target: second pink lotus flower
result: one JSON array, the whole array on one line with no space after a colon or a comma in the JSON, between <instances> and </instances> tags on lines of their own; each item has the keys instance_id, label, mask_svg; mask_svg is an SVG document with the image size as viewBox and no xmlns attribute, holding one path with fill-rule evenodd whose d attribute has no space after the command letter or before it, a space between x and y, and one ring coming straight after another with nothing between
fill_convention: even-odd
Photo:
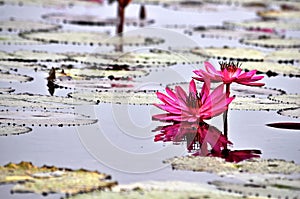
<instances>
[{"instance_id":1,"label":"second pink lotus flower","mask_svg":"<svg viewBox=\"0 0 300 199\"><path fill-rule=\"evenodd\" d=\"M157 96L164 104L154 104L159 108L167 112L166 114L162 114L154 115L153 118L154 119L165 121L177 121L198 122L209 119L222 113L227 110L228 106L235 97L226 97L224 90L224 85L218 86L214 91L210 93L210 84L204 83L201 91L199 94L197 91L195 82L192 80L189 85L189 91L188 95L180 86L175 86L175 92L168 88L166 88L166 91L169 96L166 95L160 92L157 92Z\"/></svg>"}]
</instances>

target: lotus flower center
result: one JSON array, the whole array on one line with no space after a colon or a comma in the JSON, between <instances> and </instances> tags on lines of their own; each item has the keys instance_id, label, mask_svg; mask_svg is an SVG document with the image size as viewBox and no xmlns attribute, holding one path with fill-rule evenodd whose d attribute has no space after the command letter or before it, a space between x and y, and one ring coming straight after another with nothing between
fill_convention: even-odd
<instances>
[{"instance_id":1,"label":"lotus flower center","mask_svg":"<svg viewBox=\"0 0 300 199\"><path fill-rule=\"evenodd\" d=\"M232 62L219 62L220 66L222 71L224 71L225 68L228 72L229 72L233 73L242 65L238 63L240 62L235 63L231 61Z\"/></svg>"}]
</instances>

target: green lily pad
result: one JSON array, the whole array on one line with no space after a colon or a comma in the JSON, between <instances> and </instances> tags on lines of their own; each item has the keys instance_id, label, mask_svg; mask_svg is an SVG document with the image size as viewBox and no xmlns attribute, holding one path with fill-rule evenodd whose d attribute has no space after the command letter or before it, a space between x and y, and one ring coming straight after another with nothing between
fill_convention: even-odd
<instances>
[{"instance_id":1,"label":"green lily pad","mask_svg":"<svg viewBox=\"0 0 300 199\"><path fill-rule=\"evenodd\" d=\"M126 91L120 92L122 91L115 92L107 91L101 92L103 91L93 92L74 92L69 94L72 98L82 100L92 101L98 103L107 103L122 104L143 105L151 105L154 103L159 103L159 101L153 91L142 91L139 90L135 91Z\"/></svg>"},{"instance_id":2,"label":"green lily pad","mask_svg":"<svg viewBox=\"0 0 300 199\"><path fill-rule=\"evenodd\" d=\"M218 189L229 192L233 192L238 193L243 196L248 196L250 197L254 195L257 197L276 198L297 198L300 194L300 190L299 186L300 180L298 179L293 180L291 179L269 179L263 182L254 182L238 183L234 183L219 181L215 181L211 183L216 186Z\"/></svg>"},{"instance_id":3,"label":"green lily pad","mask_svg":"<svg viewBox=\"0 0 300 199\"><path fill-rule=\"evenodd\" d=\"M51 31L59 29L60 27L59 25L49 24L42 22L38 22L21 20L17 20L11 19L13 20L0 21L0 29L3 31L15 32L32 31Z\"/></svg>"},{"instance_id":4,"label":"green lily pad","mask_svg":"<svg viewBox=\"0 0 300 199\"><path fill-rule=\"evenodd\" d=\"M4 94L13 92L16 90L10 87L8 88L1 87L0 90L0 94Z\"/></svg>"},{"instance_id":5,"label":"green lily pad","mask_svg":"<svg viewBox=\"0 0 300 199\"><path fill-rule=\"evenodd\" d=\"M177 64L198 64L206 60L201 56L190 53L184 52L173 52L175 53L153 49L152 49L146 52L140 52L118 53L113 53L105 54L107 53L99 54L100 53L78 55L70 56L75 60L85 64L104 65L127 65L131 68L142 68L146 67L148 68L169 66Z\"/></svg>"},{"instance_id":6,"label":"green lily pad","mask_svg":"<svg viewBox=\"0 0 300 199\"><path fill-rule=\"evenodd\" d=\"M20 51L15 51L12 53L10 53L8 58L3 58L3 60L10 61L15 61L24 62L22 61L29 62L35 62L39 61L50 62L56 62L66 60L69 58L65 55L57 53L53 53L42 51L38 51L22 50L18 50Z\"/></svg>"},{"instance_id":7,"label":"green lily pad","mask_svg":"<svg viewBox=\"0 0 300 199\"><path fill-rule=\"evenodd\" d=\"M0 34L0 44L8 45L12 44L17 45L33 45L42 44L41 42L35 41L24 39L18 36L19 35L5 34Z\"/></svg>"},{"instance_id":8,"label":"green lily pad","mask_svg":"<svg viewBox=\"0 0 300 199\"><path fill-rule=\"evenodd\" d=\"M239 84L231 84L230 89L231 89L230 94L233 95L241 97L247 97L245 96L252 97L258 96L263 97L265 97L271 95L280 95L285 93L285 91L281 90L274 89L270 88L262 87L251 87ZM183 82L181 83L177 83L168 85L166 86L174 90L175 86L181 86L184 90L188 90L189 84L189 82ZM201 90L203 83L198 81L197 80L196 85L198 91ZM211 83L211 88L212 90L216 88L219 84L220 83Z\"/></svg>"},{"instance_id":9,"label":"green lily pad","mask_svg":"<svg viewBox=\"0 0 300 199\"><path fill-rule=\"evenodd\" d=\"M44 15L41 17L43 18L50 21L51 22L55 22L55 23L59 22L73 24L87 26L102 26L115 25L119 24L117 18L102 18L96 15L78 15L63 13L52 13ZM142 20L135 18L130 18L126 17L124 23L125 25L142 26L150 25L150 24L154 23L154 20L148 19Z\"/></svg>"},{"instance_id":10,"label":"green lily pad","mask_svg":"<svg viewBox=\"0 0 300 199\"><path fill-rule=\"evenodd\" d=\"M235 27L258 30L266 29L270 29L279 31L286 30L300 30L300 24L296 22L291 22L287 23L283 21L271 20L263 21L265 20L248 20L250 21L234 22L224 22L224 25L228 27Z\"/></svg>"},{"instance_id":11,"label":"green lily pad","mask_svg":"<svg viewBox=\"0 0 300 199\"><path fill-rule=\"evenodd\" d=\"M54 96L36 95L25 93L23 94L1 94L0 97L0 105L3 106L9 107L30 108L53 109L60 109L71 108L77 105L93 105L94 103L76 99L66 97Z\"/></svg>"},{"instance_id":12,"label":"green lily pad","mask_svg":"<svg viewBox=\"0 0 300 199\"><path fill-rule=\"evenodd\" d=\"M295 61L298 62L300 61L300 50L298 49L281 49L274 51L268 54L267 53L266 60L276 61L280 63L294 63Z\"/></svg>"},{"instance_id":13,"label":"green lily pad","mask_svg":"<svg viewBox=\"0 0 300 199\"><path fill-rule=\"evenodd\" d=\"M242 196L231 194L208 188L206 184L202 184L177 181L166 181L162 182L156 181L151 181L149 182L143 182L135 183L127 185L120 185L113 189L113 191L101 192L97 191L92 193L80 194L70 197L70 199L98 199L102 198L119 199L144 199L142 198L153 199L165 198L176 199L181 199L185 198L194 199L207 199L211 198L216 199L242 199Z\"/></svg>"},{"instance_id":14,"label":"green lily pad","mask_svg":"<svg viewBox=\"0 0 300 199\"><path fill-rule=\"evenodd\" d=\"M244 39L240 41L243 43L249 45L259 46L269 48L296 48L300 47L300 39L296 38L267 38L265 39Z\"/></svg>"},{"instance_id":15,"label":"green lily pad","mask_svg":"<svg viewBox=\"0 0 300 199\"><path fill-rule=\"evenodd\" d=\"M33 40L51 43L69 44L78 45L150 45L159 44L164 42L164 40L159 38L153 37L133 36L129 36L117 37L119 36L111 37L108 33L100 32L83 32L60 31L56 32L28 32L20 34L22 38Z\"/></svg>"},{"instance_id":16,"label":"green lily pad","mask_svg":"<svg viewBox=\"0 0 300 199\"><path fill-rule=\"evenodd\" d=\"M300 73L300 68L297 66L289 64L281 64L274 62L268 61L264 61L266 62L243 62L241 66L242 69L247 70L256 70L262 73L265 73L269 76L275 76L279 74L286 76L287 75L291 77L294 76L299 77Z\"/></svg>"},{"instance_id":17,"label":"green lily pad","mask_svg":"<svg viewBox=\"0 0 300 199\"><path fill-rule=\"evenodd\" d=\"M238 163L233 163L227 162L223 159L214 157L187 156L184 157L177 157L166 160L163 162L166 163L171 164L173 169L180 170L187 170L201 172L205 172L216 173L220 175L223 174L227 175L234 174L242 173L255 174L300 174L300 165L296 164L293 162L289 162L284 160L270 159L266 160L257 158L243 161Z\"/></svg>"},{"instance_id":18,"label":"green lily pad","mask_svg":"<svg viewBox=\"0 0 300 199\"><path fill-rule=\"evenodd\" d=\"M275 101L279 103L282 103L295 104L300 106L300 95L298 94L285 94L281 95L269 96L268 99Z\"/></svg>"},{"instance_id":19,"label":"green lily pad","mask_svg":"<svg viewBox=\"0 0 300 199\"><path fill-rule=\"evenodd\" d=\"M16 135L23 134L30 132L32 129L27 127L21 126L11 126L0 124L0 136Z\"/></svg>"},{"instance_id":20,"label":"green lily pad","mask_svg":"<svg viewBox=\"0 0 300 199\"><path fill-rule=\"evenodd\" d=\"M0 70L4 71L8 71L10 70L14 71L18 71L19 68L25 68L37 70L38 69L43 70L47 68L47 66L40 64L33 63L29 63L24 60L26 62L16 61L2 61L4 60L0 61ZM12 57L11 60L13 59Z\"/></svg>"},{"instance_id":21,"label":"green lily pad","mask_svg":"<svg viewBox=\"0 0 300 199\"><path fill-rule=\"evenodd\" d=\"M205 57L220 59L227 60L235 60L244 62L249 61L263 61L265 55L266 54L261 51L253 49L247 48L241 48L227 47L219 48L213 47L209 47L211 48L196 48L192 50L192 53L198 54Z\"/></svg>"},{"instance_id":22,"label":"green lily pad","mask_svg":"<svg viewBox=\"0 0 300 199\"><path fill-rule=\"evenodd\" d=\"M0 81L5 82L26 82L34 80L32 79L34 78L25 75L15 74L13 74L9 72L4 72L0 71Z\"/></svg>"},{"instance_id":23,"label":"green lily pad","mask_svg":"<svg viewBox=\"0 0 300 199\"><path fill-rule=\"evenodd\" d=\"M194 27L192 31L190 32L193 34L199 34L202 36L200 37L215 38L221 38L234 39L253 38L261 38L278 37L276 34L270 33L259 32L255 31L243 30L239 30L231 29L221 26L207 26L209 27L201 26L197 26L199 27Z\"/></svg>"},{"instance_id":24,"label":"green lily pad","mask_svg":"<svg viewBox=\"0 0 300 199\"><path fill-rule=\"evenodd\" d=\"M300 108L298 107L299 108L294 108L286 109L278 111L279 114L281 115L290 117L295 118L300 118Z\"/></svg>"},{"instance_id":25,"label":"green lily pad","mask_svg":"<svg viewBox=\"0 0 300 199\"><path fill-rule=\"evenodd\" d=\"M278 19L285 20L296 19L300 19L300 15L299 11L287 10L265 10L263 11L259 11L257 14L261 17L267 19Z\"/></svg>"},{"instance_id":26,"label":"green lily pad","mask_svg":"<svg viewBox=\"0 0 300 199\"><path fill-rule=\"evenodd\" d=\"M34 126L57 126L61 127L66 126L76 126L93 124L97 122L97 120L95 119L91 119L90 117L82 115L71 113L64 112L46 111L28 111L30 110L23 111L4 110L0 111L0 123L2 124L13 125L13 126L17 125L21 125L25 126L29 125Z\"/></svg>"},{"instance_id":27,"label":"green lily pad","mask_svg":"<svg viewBox=\"0 0 300 199\"><path fill-rule=\"evenodd\" d=\"M118 183L113 181L108 180L111 176L95 171L90 171L82 169L73 170L66 168L58 168L54 166L46 166L38 167L34 165L30 162L21 162L18 164L10 163L4 166L0 166L0 183L12 183L17 184L12 188L12 192L29 193L27 192L37 193L45 195L52 193L61 193L71 195L90 192L96 190L109 189Z\"/></svg>"}]
</instances>

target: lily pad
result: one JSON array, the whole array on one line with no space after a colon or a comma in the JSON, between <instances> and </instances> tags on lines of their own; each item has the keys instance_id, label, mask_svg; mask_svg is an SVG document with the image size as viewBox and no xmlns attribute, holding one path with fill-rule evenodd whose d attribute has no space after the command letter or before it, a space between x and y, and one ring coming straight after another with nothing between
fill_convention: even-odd
<instances>
[{"instance_id":1,"label":"lily pad","mask_svg":"<svg viewBox=\"0 0 300 199\"><path fill-rule=\"evenodd\" d=\"M2 61L4 60L0 61L0 70L3 71L7 71L11 70L17 72L19 68L25 68L37 70L38 69L46 69L47 67L47 66L40 64L26 62L24 59L24 62L18 61ZM11 60L14 58L9 59Z\"/></svg>"},{"instance_id":2,"label":"lily pad","mask_svg":"<svg viewBox=\"0 0 300 199\"><path fill-rule=\"evenodd\" d=\"M253 38L261 38L278 37L276 34L272 33L260 32L256 31L242 30L231 29L221 26L207 26L209 27L201 26L197 26L199 27L194 27L192 31L191 32L192 34L196 33L201 35L201 37L214 38L223 38L234 39Z\"/></svg>"},{"instance_id":3,"label":"lily pad","mask_svg":"<svg viewBox=\"0 0 300 199\"><path fill-rule=\"evenodd\" d=\"M98 103L107 103L122 104L143 105L151 105L154 103L159 103L159 101L153 91L145 91L138 90L134 91L126 91L120 92L122 91L115 92L107 91L101 92L103 91L93 92L74 92L69 94L72 98L82 100L92 101Z\"/></svg>"},{"instance_id":4,"label":"lily pad","mask_svg":"<svg viewBox=\"0 0 300 199\"><path fill-rule=\"evenodd\" d=\"M201 172L207 172L227 175L234 174L242 173L257 174L300 174L300 165L296 164L293 162L289 162L284 160L270 159L267 160L258 158L247 160L237 163L233 163L227 162L221 158L211 157L189 156L184 157L178 157L169 159L163 162L171 164L173 169L180 170L187 170Z\"/></svg>"},{"instance_id":5,"label":"lily pad","mask_svg":"<svg viewBox=\"0 0 300 199\"><path fill-rule=\"evenodd\" d=\"M10 87L6 88L2 87L0 89L0 94L4 94L13 92L16 90Z\"/></svg>"},{"instance_id":6,"label":"lily pad","mask_svg":"<svg viewBox=\"0 0 300 199\"><path fill-rule=\"evenodd\" d=\"M263 11L259 11L257 14L261 17L267 19L278 19L285 20L296 19L300 19L300 15L299 11L287 10L267 10Z\"/></svg>"},{"instance_id":7,"label":"lily pad","mask_svg":"<svg viewBox=\"0 0 300 199\"><path fill-rule=\"evenodd\" d=\"M280 95L285 93L285 91L272 88L260 87L251 87L239 84L232 84L230 88L231 88L231 90L230 94L232 95L244 97L248 96L249 97L253 97L257 96L264 97L271 95ZM172 89L174 89L176 85L177 86L181 86L184 90L187 90L189 86L189 82L181 82L183 83L178 83L166 85ZM203 83L197 82L196 84L197 90L201 90ZM211 88L212 90L216 88L219 84L217 83L211 83Z\"/></svg>"},{"instance_id":8,"label":"lily pad","mask_svg":"<svg viewBox=\"0 0 300 199\"><path fill-rule=\"evenodd\" d=\"M290 63L299 62L300 60L300 50L298 49L281 49L274 51L270 53L266 56L266 60L277 61L279 63Z\"/></svg>"},{"instance_id":9,"label":"lily pad","mask_svg":"<svg viewBox=\"0 0 300 199\"><path fill-rule=\"evenodd\" d=\"M9 34L10 35L6 34L0 34L0 44L9 45L13 44L16 45L32 45L43 44L40 42L24 39L22 38L17 35Z\"/></svg>"},{"instance_id":10,"label":"lily pad","mask_svg":"<svg viewBox=\"0 0 300 199\"><path fill-rule=\"evenodd\" d=\"M51 43L69 44L76 45L138 45L136 46L143 45L150 45L159 44L164 42L164 40L159 38L153 37L133 36L129 36L117 37L119 36L111 37L108 33L100 32L83 32L59 31L57 32L30 32L19 34L24 38L39 41Z\"/></svg>"},{"instance_id":11,"label":"lily pad","mask_svg":"<svg viewBox=\"0 0 300 199\"><path fill-rule=\"evenodd\" d=\"M56 62L66 60L69 58L65 55L57 53L52 53L44 51L36 51L24 50L21 50L17 51L13 51L15 52L8 54L11 56L7 58L3 58L3 60L10 61L29 62L36 62L40 61L49 62Z\"/></svg>"},{"instance_id":12,"label":"lily pad","mask_svg":"<svg viewBox=\"0 0 300 199\"><path fill-rule=\"evenodd\" d=\"M269 76L275 76L279 74L286 76L287 75L291 77L296 76L294 77L299 77L300 75L300 68L297 66L289 64L281 64L274 62L268 61L264 61L266 62L243 62L241 66L242 69L247 70L256 70L262 73L264 73L268 75Z\"/></svg>"},{"instance_id":13,"label":"lily pad","mask_svg":"<svg viewBox=\"0 0 300 199\"><path fill-rule=\"evenodd\" d=\"M254 182L238 183L234 183L219 181L215 181L211 183L216 186L218 189L229 192L233 192L238 193L243 196L250 196L248 197L255 195L256 197L279 198L297 198L300 194L300 190L299 186L300 180L298 179L293 180L291 179L268 179L267 181L263 182Z\"/></svg>"},{"instance_id":14,"label":"lily pad","mask_svg":"<svg viewBox=\"0 0 300 199\"><path fill-rule=\"evenodd\" d=\"M73 170L66 168L60 168L53 166L46 166L38 167L34 165L30 162L21 162L18 164L10 163L4 166L0 166L0 183L12 183L17 184L12 188L12 192L29 193L27 192L37 193L45 195L52 193L61 193L71 195L90 192L96 190L109 189L117 184L116 182L108 180L111 176L95 171L90 171L82 169Z\"/></svg>"},{"instance_id":15,"label":"lily pad","mask_svg":"<svg viewBox=\"0 0 300 199\"><path fill-rule=\"evenodd\" d=\"M192 53L198 54L205 57L220 59L227 60L235 60L244 62L249 61L258 61L260 62L264 60L265 55L266 54L261 51L253 49L247 48L240 48L228 47L218 48L213 47L209 48L196 48L192 50Z\"/></svg>"},{"instance_id":16,"label":"lily pad","mask_svg":"<svg viewBox=\"0 0 300 199\"><path fill-rule=\"evenodd\" d=\"M295 118L300 118L300 108L289 108L291 109L286 109L278 111L279 114L281 115L290 117Z\"/></svg>"},{"instance_id":17,"label":"lily pad","mask_svg":"<svg viewBox=\"0 0 300 199\"><path fill-rule=\"evenodd\" d=\"M117 18L102 18L96 15L78 15L63 13L51 13L41 16L45 19L55 23L59 22L73 24L87 26L101 26L116 25L119 23L118 22ZM124 24L126 25L141 26L145 26L154 23L154 20L149 19L143 20L138 19L134 18L125 18Z\"/></svg>"},{"instance_id":18,"label":"lily pad","mask_svg":"<svg viewBox=\"0 0 300 199\"><path fill-rule=\"evenodd\" d=\"M43 22L39 22L20 20L16 20L12 19L10 20L0 21L0 30L5 31L13 32L34 31L51 31L59 29L60 27L59 25L49 24Z\"/></svg>"},{"instance_id":19,"label":"lily pad","mask_svg":"<svg viewBox=\"0 0 300 199\"><path fill-rule=\"evenodd\" d=\"M268 97L269 99L277 102L280 103L295 104L300 106L300 95L298 94L283 94L285 95L280 95L270 96Z\"/></svg>"},{"instance_id":20,"label":"lily pad","mask_svg":"<svg viewBox=\"0 0 300 199\"><path fill-rule=\"evenodd\" d=\"M0 124L0 136L16 135L23 134L30 132L32 129L27 127L21 126L11 126Z\"/></svg>"},{"instance_id":21,"label":"lily pad","mask_svg":"<svg viewBox=\"0 0 300 199\"><path fill-rule=\"evenodd\" d=\"M58 109L71 108L77 105L93 105L94 103L76 99L65 97L54 96L36 95L25 93L23 94L1 94L0 97L0 104L1 106L12 107L33 108L52 109Z\"/></svg>"},{"instance_id":22,"label":"lily pad","mask_svg":"<svg viewBox=\"0 0 300 199\"><path fill-rule=\"evenodd\" d=\"M12 126L18 125L29 126L27 125L36 126L57 126L61 127L66 126L76 126L93 124L97 122L97 120L95 119L91 119L90 117L82 115L71 113L64 112L46 111L28 111L30 110L23 111L3 110L1 111L0 112L0 124L14 125Z\"/></svg>"},{"instance_id":23,"label":"lily pad","mask_svg":"<svg viewBox=\"0 0 300 199\"><path fill-rule=\"evenodd\" d=\"M96 4L99 5L99 3L97 3L97 1L76 0L63 0L65 1L55 0L48 1L40 0L2 0L1 2L4 4L13 5L17 5L21 6L26 5L36 6L51 7L60 8L69 7L73 7L74 5L83 6L95 6Z\"/></svg>"},{"instance_id":24,"label":"lily pad","mask_svg":"<svg viewBox=\"0 0 300 199\"><path fill-rule=\"evenodd\" d=\"M13 74L9 72L4 72L0 71L0 81L5 82L26 82L34 80L32 79L34 78L25 75L15 74Z\"/></svg>"},{"instance_id":25,"label":"lily pad","mask_svg":"<svg viewBox=\"0 0 300 199\"><path fill-rule=\"evenodd\" d=\"M224 22L224 25L228 27L238 27L253 30L263 31L266 30L280 31L285 30L300 30L300 24L297 22L292 22L286 23L285 21L271 20L263 21L265 20L248 20L250 21L234 22Z\"/></svg>"},{"instance_id":26,"label":"lily pad","mask_svg":"<svg viewBox=\"0 0 300 199\"><path fill-rule=\"evenodd\" d=\"M267 38L265 39L244 39L240 41L243 43L249 45L259 46L269 48L296 48L300 47L300 39L296 38Z\"/></svg>"},{"instance_id":27,"label":"lily pad","mask_svg":"<svg viewBox=\"0 0 300 199\"><path fill-rule=\"evenodd\" d=\"M238 6L249 7L253 7L264 8L268 6L268 4L267 2L263 2L259 0L206 0L206 2L211 3L218 4L222 4Z\"/></svg>"}]
</instances>

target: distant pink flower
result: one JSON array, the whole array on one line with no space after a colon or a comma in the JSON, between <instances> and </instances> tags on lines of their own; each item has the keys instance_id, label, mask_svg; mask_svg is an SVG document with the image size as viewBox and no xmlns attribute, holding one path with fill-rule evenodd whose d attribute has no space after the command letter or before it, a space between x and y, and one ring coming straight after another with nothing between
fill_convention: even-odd
<instances>
[{"instance_id":1,"label":"distant pink flower","mask_svg":"<svg viewBox=\"0 0 300 199\"><path fill-rule=\"evenodd\" d=\"M163 110L169 113L154 115L153 118L154 119L166 121L182 121L193 122L206 120L218 115L219 115L228 109L228 105L235 97L226 97L223 84L219 86L210 94L210 85L205 83L204 83L200 94L198 94L194 80L191 80L189 87L189 95L179 86L175 86L175 92L168 88L165 89L169 96L166 95L160 92L156 92L157 96L164 104L153 104Z\"/></svg>"},{"instance_id":2,"label":"distant pink flower","mask_svg":"<svg viewBox=\"0 0 300 199\"><path fill-rule=\"evenodd\" d=\"M230 84L233 82L237 82L235 83L251 86L262 86L265 84L263 83L257 83L256 81L260 80L265 76L255 76L255 75L257 71L256 70L252 70L249 72L242 72L242 68L239 68L238 64L234 64L233 62L225 63L220 63L221 67L221 70L216 70L214 66L208 62L203 63L205 64L206 71L202 70L198 70L192 71L199 77L192 77L195 79L203 82L209 80L213 82L222 82L225 84Z\"/></svg>"},{"instance_id":3,"label":"distant pink flower","mask_svg":"<svg viewBox=\"0 0 300 199\"><path fill-rule=\"evenodd\" d=\"M228 144L232 144L217 128L208 124L204 122L197 123L183 122L175 122L174 124L168 125L155 129L154 131L160 131L160 133L155 136L154 140L155 142L160 141L167 142L171 141L174 143L187 142L187 147L188 151L195 150L195 145L198 145L205 150L208 143L214 151L220 154L222 150L227 147Z\"/></svg>"}]
</instances>

